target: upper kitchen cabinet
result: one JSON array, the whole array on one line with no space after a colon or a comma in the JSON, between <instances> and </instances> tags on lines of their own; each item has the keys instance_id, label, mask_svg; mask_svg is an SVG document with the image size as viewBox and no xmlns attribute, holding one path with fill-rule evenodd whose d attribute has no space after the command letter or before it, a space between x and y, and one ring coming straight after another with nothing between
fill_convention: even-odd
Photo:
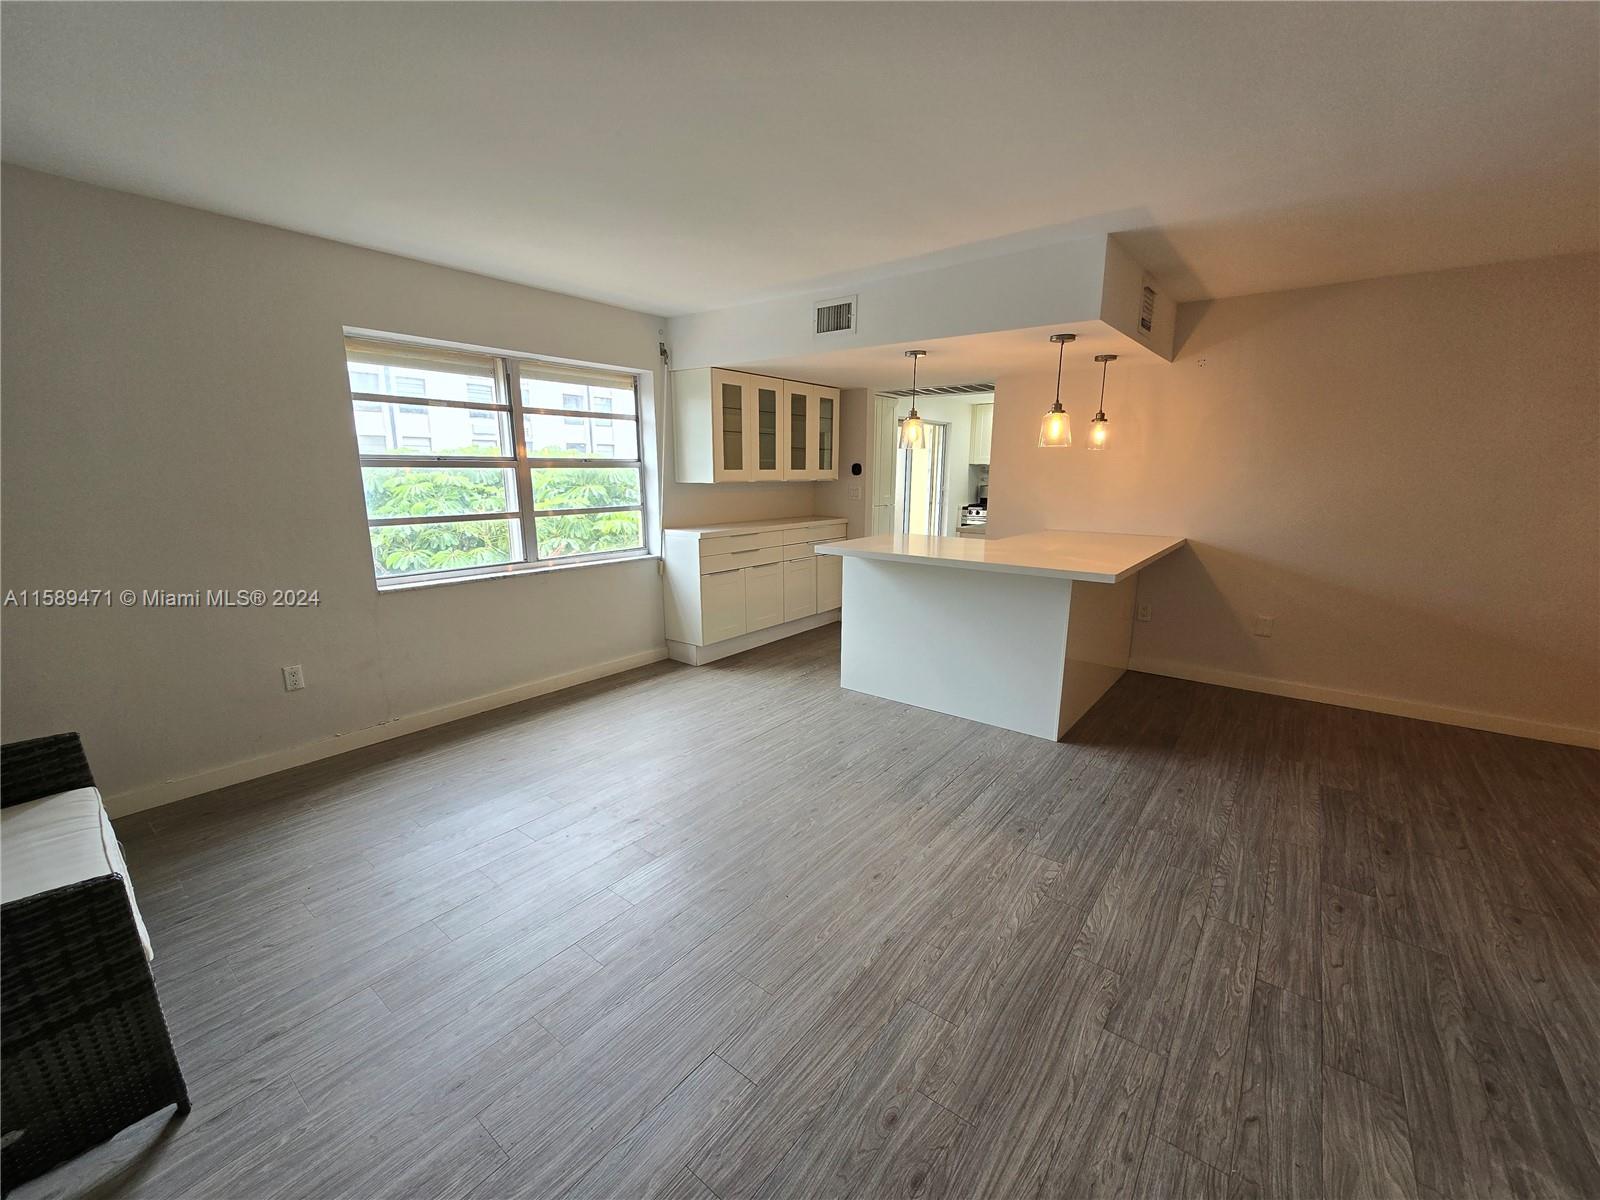
<instances>
[{"instance_id":1,"label":"upper kitchen cabinet","mask_svg":"<svg viewBox=\"0 0 1600 1200\"><path fill-rule=\"evenodd\" d=\"M787 422L786 431L785 478L789 480L837 480L837 456L836 445L840 401L838 389L788 380L782 382Z\"/></svg>"},{"instance_id":2,"label":"upper kitchen cabinet","mask_svg":"<svg viewBox=\"0 0 1600 1200\"><path fill-rule=\"evenodd\" d=\"M989 465L991 457L992 430L994 407L993 403L974 404L971 409L971 425L969 447L969 462L973 465Z\"/></svg>"},{"instance_id":3,"label":"upper kitchen cabinet","mask_svg":"<svg viewBox=\"0 0 1600 1200\"><path fill-rule=\"evenodd\" d=\"M747 482L755 479L756 405L753 377L735 372L710 369L674 372L672 378L675 413L675 442L677 477L680 482Z\"/></svg>"},{"instance_id":4,"label":"upper kitchen cabinet","mask_svg":"<svg viewBox=\"0 0 1600 1200\"><path fill-rule=\"evenodd\" d=\"M716 368L672 372L675 419L676 478L679 483L764 482L791 480L828 480L837 478L837 430L839 423L839 393L837 389Z\"/></svg>"}]
</instances>

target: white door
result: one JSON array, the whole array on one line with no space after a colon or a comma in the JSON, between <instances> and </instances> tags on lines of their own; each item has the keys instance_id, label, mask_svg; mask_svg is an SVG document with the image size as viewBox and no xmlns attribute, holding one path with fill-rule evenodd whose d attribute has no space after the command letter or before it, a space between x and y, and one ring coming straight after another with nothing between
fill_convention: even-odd
<instances>
[{"instance_id":1,"label":"white door","mask_svg":"<svg viewBox=\"0 0 1600 1200\"><path fill-rule=\"evenodd\" d=\"M905 534L940 536L945 530L946 480L945 446L948 427L946 423L924 420L924 442L920 449L897 449L895 497L896 529Z\"/></svg>"},{"instance_id":2,"label":"white door","mask_svg":"<svg viewBox=\"0 0 1600 1200\"><path fill-rule=\"evenodd\" d=\"M875 535L891 533L894 529L895 463L897 427L895 417L896 401L890 397L877 396L875 400L872 455L870 459L871 477L868 484L872 490L870 531Z\"/></svg>"}]
</instances>

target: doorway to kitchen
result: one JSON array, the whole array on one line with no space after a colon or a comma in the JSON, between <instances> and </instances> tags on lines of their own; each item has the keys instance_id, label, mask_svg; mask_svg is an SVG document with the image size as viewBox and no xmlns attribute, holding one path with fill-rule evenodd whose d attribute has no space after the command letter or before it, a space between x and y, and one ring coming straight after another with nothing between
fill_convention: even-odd
<instances>
[{"instance_id":1,"label":"doorway to kitchen","mask_svg":"<svg viewBox=\"0 0 1600 1200\"><path fill-rule=\"evenodd\" d=\"M948 423L924 420L924 445L916 449L898 448L896 462L895 504L896 528L903 534L940 535L944 530L947 497L946 474L946 449L949 431Z\"/></svg>"},{"instance_id":2,"label":"doorway to kitchen","mask_svg":"<svg viewBox=\"0 0 1600 1200\"><path fill-rule=\"evenodd\" d=\"M987 531L988 499L994 402L992 382L931 387L920 391L916 403L926 429L939 428L938 462L934 462L932 444L909 461L898 447L899 427L910 408L908 391L880 392L874 396L872 451L867 485L871 490L869 529L875 535L921 531L940 536L982 537Z\"/></svg>"}]
</instances>

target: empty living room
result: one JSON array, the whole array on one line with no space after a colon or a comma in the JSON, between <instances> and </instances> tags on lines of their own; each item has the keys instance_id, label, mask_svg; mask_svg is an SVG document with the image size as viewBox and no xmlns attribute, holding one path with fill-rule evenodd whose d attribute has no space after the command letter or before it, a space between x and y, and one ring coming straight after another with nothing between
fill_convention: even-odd
<instances>
[{"instance_id":1,"label":"empty living room","mask_svg":"<svg viewBox=\"0 0 1600 1200\"><path fill-rule=\"evenodd\" d=\"M1600 2L280 2L0 0L0 1191L16 1200L1600 1200Z\"/></svg>"}]
</instances>

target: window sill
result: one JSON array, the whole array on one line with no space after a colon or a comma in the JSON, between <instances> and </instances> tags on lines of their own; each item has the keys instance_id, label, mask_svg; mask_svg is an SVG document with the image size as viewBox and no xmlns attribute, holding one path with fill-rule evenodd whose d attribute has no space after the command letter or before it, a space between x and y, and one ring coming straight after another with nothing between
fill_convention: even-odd
<instances>
[{"instance_id":1,"label":"window sill","mask_svg":"<svg viewBox=\"0 0 1600 1200\"><path fill-rule=\"evenodd\" d=\"M381 594L408 592L463 584L514 579L529 576L619 565L659 559L659 555L647 552L569 562L544 562L533 564L520 564L514 567L485 572L424 579L403 580L387 583L377 583L376 590Z\"/></svg>"}]
</instances>

